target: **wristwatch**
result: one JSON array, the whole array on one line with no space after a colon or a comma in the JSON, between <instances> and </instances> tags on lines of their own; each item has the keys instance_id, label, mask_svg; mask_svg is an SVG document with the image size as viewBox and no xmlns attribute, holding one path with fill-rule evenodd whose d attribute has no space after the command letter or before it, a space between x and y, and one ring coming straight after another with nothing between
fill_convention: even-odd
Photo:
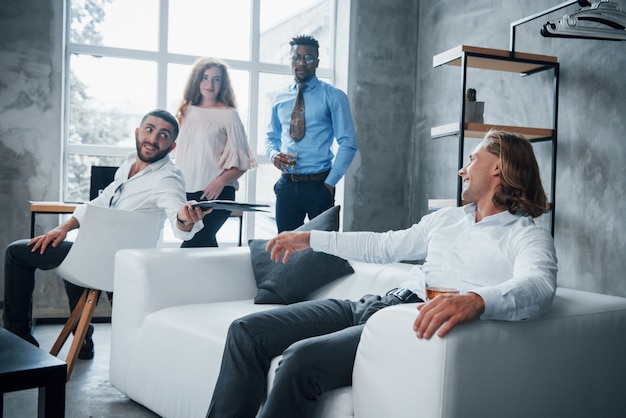
<instances>
[{"instance_id":1,"label":"wristwatch","mask_svg":"<svg viewBox=\"0 0 626 418\"><path fill-rule=\"evenodd\" d=\"M179 223L184 226L186 226L190 224L191 222L184 221L179 218L178 213L176 217L176 218Z\"/></svg>"}]
</instances>

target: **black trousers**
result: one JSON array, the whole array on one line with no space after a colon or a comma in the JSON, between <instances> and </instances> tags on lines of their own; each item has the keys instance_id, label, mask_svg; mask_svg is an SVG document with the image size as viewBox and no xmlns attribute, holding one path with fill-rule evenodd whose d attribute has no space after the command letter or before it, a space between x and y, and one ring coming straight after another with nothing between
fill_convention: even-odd
<instances>
[{"instance_id":1,"label":"black trousers","mask_svg":"<svg viewBox=\"0 0 626 418\"><path fill-rule=\"evenodd\" d=\"M274 190L276 197L276 220L278 232L289 231L293 230L304 224L305 217L312 219L326 210L334 206L334 194L325 186L324 181L300 182L293 182L281 176L274 186Z\"/></svg>"},{"instance_id":2,"label":"black trousers","mask_svg":"<svg viewBox=\"0 0 626 418\"><path fill-rule=\"evenodd\" d=\"M5 288L3 318L5 328L13 333L25 338L31 334L32 320L32 300L35 283L35 273L36 269L49 270L58 267L66 257L72 247L72 241L62 241L57 247L49 246L43 254L31 251L32 247L28 246L29 238L12 242L5 251L4 272ZM65 287L69 302L70 312L76 306L85 288L64 281Z\"/></svg>"},{"instance_id":3,"label":"black trousers","mask_svg":"<svg viewBox=\"0 0 626 418\"><path fill-rule=\"evenodd\" d=\"M397 297L366 295L358 301L330 299L303 302L249 315L234 321L230 326L219 376L207 416L215 418L255 417L265 397L267 376L272 358L284 354L276 373L273 387L258 416L262 418L311 417L321 393L352 384L352 374L357 348L364 324L371 315L381 309L401 302Z\"/></svg>"},{"instance_id":4,"label":"black trousers","mask_svg":"<svg viewBox=\"0 0 626 418\"><path fill-rule=\"evenodd\" d=\"M218 247L216 236L217 233L230 216L231 212L222 210L215 210L203 217L204 227L194 235L194 237L189 240L185 241L181 244L181 248L212 247ZM231 186L226 186L216 200L235 200L235 189ZM203 192L199 191L200 192L187 193L187 199L200 201L200 197Z\"/></svg>"}]
</instances>

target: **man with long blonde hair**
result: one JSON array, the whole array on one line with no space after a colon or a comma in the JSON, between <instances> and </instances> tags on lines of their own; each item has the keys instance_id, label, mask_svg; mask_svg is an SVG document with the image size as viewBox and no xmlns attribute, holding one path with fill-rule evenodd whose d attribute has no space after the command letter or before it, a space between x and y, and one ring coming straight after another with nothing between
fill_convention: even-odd
<instances>
[{"instance_id":1,"label":"man with long blonde hair","mask_svg":"<svg viewBox=\"0 0 626 418\"><path fill-rule=\"evenodd\" d=\"M220 372L207 417L312 417L317 401L324 392L352 384L352 371L362 330L368 318L378 310L401 303L416 303L418 314L411 330L419 339L442 338L460 324L480 319L515 321L536 318L549 310L556 290L557 261L552 237L547 230L534 224L533 218L543 213L548 206L531 144L520 135L491 130L470 155L469 161L458 173L463 182L462 198L470 203L462 207L444 208L427 215L408 229L383 233L363 232L285 232L270 240L267 247L274 261L288 263L291 253L309 248L351 260L376 263L387 263L408 260L425 260L423 266L415 265L412 280L382 296L366 295L358 301L328 299L303 302L249 315L234 321L230 326ZM457 272L440 278L455 286L457 274L462 278L457 294L441 294L425 303L425 283L429 275L440 271ZM266 394L267 375L271 359L283 354L271 390L258 414Z\"/></svg>"}]
</instances>

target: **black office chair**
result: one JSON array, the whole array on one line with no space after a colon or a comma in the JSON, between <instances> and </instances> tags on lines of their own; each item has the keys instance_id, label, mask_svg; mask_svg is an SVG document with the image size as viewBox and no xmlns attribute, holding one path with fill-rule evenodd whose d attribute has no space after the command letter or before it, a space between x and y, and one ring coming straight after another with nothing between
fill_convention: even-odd
<instances>
[{"instance_id":1,"label":"black office chair","mask_svg":"<svg viewBox=\"0 0 626 418\"><path fill-rule=\"evenodd\" d=\"M103 189L107 186L113 181L115 173L118 167L110 166L91 166L90 194L89 200L92 200L99 195Z\"/></svg>"}]
</instances>

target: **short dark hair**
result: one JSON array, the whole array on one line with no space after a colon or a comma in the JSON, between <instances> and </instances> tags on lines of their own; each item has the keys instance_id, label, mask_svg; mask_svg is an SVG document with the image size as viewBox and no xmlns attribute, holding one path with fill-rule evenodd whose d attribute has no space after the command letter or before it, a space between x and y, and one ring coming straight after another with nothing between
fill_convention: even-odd
<instances>
[{"instance_id":1,"label":"short dark hair","mask_svg":"<svg viewBox=\"0 0 626 418\"><path fill-rule=\"evenodd\" d=\"M316 54L319 55L319 43L316 39L311 36L307 35L299 35L294 37L293 37L289 44L293 47L293 46L298 45L311 46L315 48L316 50Z\"/></svg>"},{"instance_id":2,"label":"short dark hair","mask_svg":"<svg viewBox=\"0 0 626 418\"><path fill-rule=\"evenodd\" d=\"M159 118L171 124L174 130L173 135L173 139L176 140L179 132L179 125L175 117L169 112L165 110L161 109L156 109L147 113L142 119L141 124L150 116L154 116Z\"/></svg>"}]
</instances>

